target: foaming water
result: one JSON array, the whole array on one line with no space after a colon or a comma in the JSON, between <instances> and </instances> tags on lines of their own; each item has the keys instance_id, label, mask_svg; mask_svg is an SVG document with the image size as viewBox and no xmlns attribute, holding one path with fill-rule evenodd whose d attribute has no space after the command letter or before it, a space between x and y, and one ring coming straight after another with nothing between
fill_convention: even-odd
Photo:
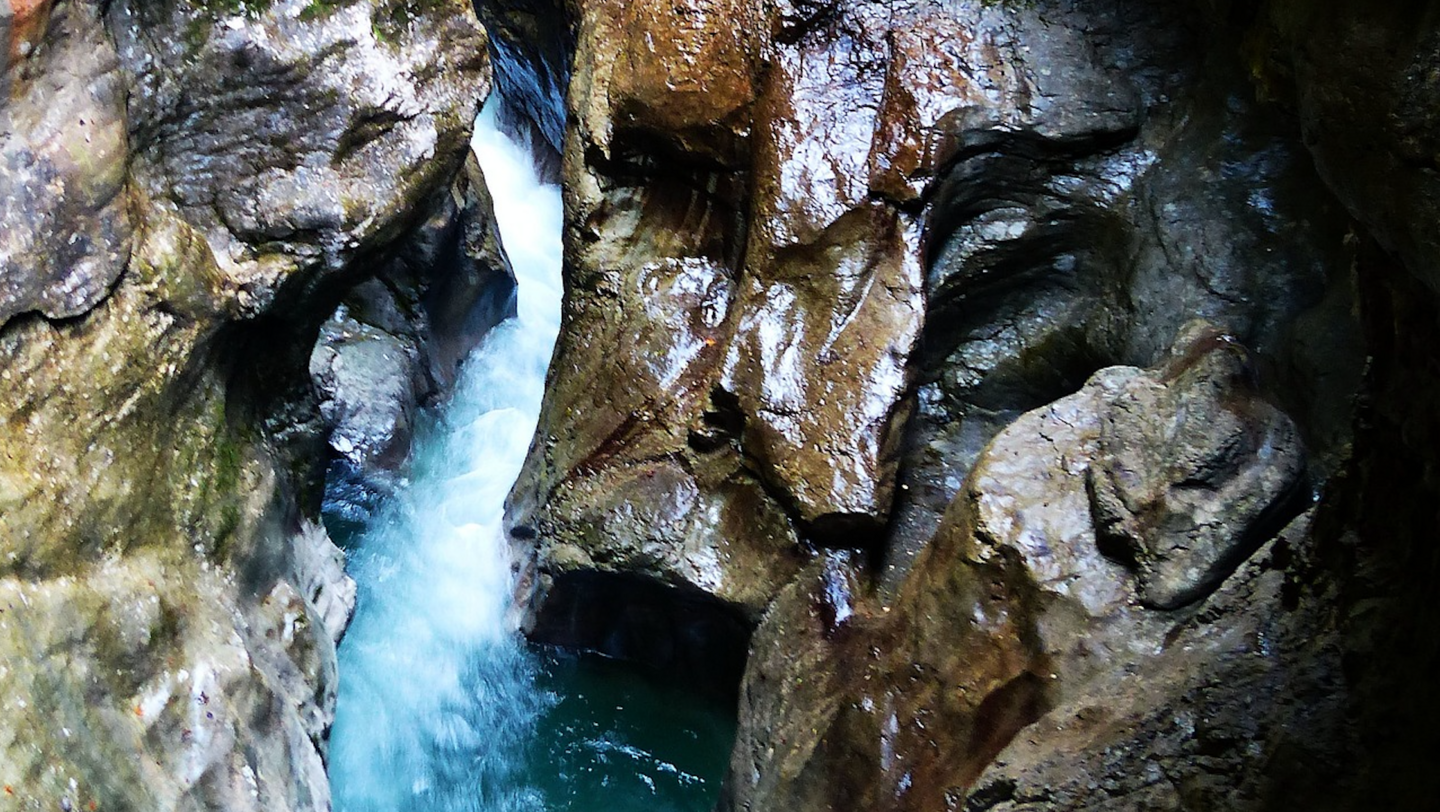
<instances>
[{"instance_id":1,"label":"foaming water","mask_svg":"<svg viewBox=\"0 0 1440 812\"><path fill-rule=\"evenodd\" d=\"M544 799L526 778L525 751L538 718L555 699L536 685L540 662L505 627L511 573L502 533L503 503L519 472L537 422L546 371L559 327L562 206L558 187L540 182L530 152L499 132L493 103L480 116L472 145L482 165L518 287L517 316L497 326L467 360L447 407L417 436L407 483L375 516L351 550L349 570L359 585L357 612L339 651L341 680L336 720L331 738L330 773L337 811L344 812L456 811L515 812L545 809Z\"/></svg>"},{"instance_id":2,"label":"foaming water","mask_svg":"<svg viewBox=\"0 0 1440 812\"><path fill-rule=\"evenodd\" d=\"M538 180L531 151L508 140L496 128L496 111L488 106L478 122L473 145L486 174L504 244L518 280L518 315L496 328L467 360L449 404L420 425L404 487L375 511L350 549L349 569L359 585L357 612L341 647L339 704L330 742L330 769L335 809L341 812L699 812L712 808L734 730L734 715L681 686L656 680L607 661L528 648L505 624L511 587L507 547L502 537L503 502L517 477L537 422L546 371L559 326L562 209L559 190Z\"/></svg>"}]
</instances>

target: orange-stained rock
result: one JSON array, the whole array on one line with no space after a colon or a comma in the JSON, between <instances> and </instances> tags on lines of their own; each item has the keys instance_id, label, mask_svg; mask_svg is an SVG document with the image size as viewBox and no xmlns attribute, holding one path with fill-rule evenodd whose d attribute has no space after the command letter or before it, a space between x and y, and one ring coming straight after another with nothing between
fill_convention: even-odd
<instances>
[{"instance_id":1,"label":"orange-stained rock","mask_svg":"<svg viewBox=\"0 0 1440 812\"><path fill-rule=\"evenodd\" d=\"M579 81L605 85L603 108L584 106L579 109L591 132L604 144L618 131L633 130L645 137L672 141L677 150L733 166L741 161L748 131L758 47L766 25L758 0L612 0L587 4L581 26L581 41L599 46L584 52L592 57L581 62Z\"/></svg>"},{"instance_id":2,"label":"orange-stained rock","mask_svg":"<svg viewBox=\"0 0 1440 812\"><path fill-rule=\"evenodd\" d=\"M0 5L0 30L4 30L4 25L8 23L8 39L6 43L11 65L15 65L27 58L40 43L44 36L55 0L9 0ZM5 19L7 9L10 19Z\"/></svg>"}]
</instances>

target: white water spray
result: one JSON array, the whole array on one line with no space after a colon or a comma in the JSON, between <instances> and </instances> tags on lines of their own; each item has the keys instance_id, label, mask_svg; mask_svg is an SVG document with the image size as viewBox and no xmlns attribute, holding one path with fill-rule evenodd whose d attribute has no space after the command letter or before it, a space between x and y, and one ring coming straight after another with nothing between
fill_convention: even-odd
<instances>
[{"instance_id":1,"label":"white water spray","mask_svg":"<svg viewBox=\"0 0 1440 812\"><path fill-rule=\"evenodd\" d=\"M511 577L502 529L503 503L519 472L538 419L545 375L560 322L562 209L559 188L539 181L530 151L499 133L493 101L480 116L472 144L484 170L507 253L518 280L518 315L496 327L466 362L451 399L433 428L417 438L407 484L375 518L351 553L350 571L360 585L357 612L340 650L341 683L336 721L331 740L330 771L337 812L459 812L527 812L544 808L544 801L521 773L530 729L549 701L535 686L536 662L504 625Z\"/></svg>"}]
</instances>

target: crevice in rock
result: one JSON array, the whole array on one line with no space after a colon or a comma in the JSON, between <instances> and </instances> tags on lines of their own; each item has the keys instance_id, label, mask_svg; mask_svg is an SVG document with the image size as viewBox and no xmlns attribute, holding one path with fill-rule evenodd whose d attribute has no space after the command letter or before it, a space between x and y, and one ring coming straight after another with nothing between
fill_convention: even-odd
<instances>
[{"instance_id":1,"label":"crevice in rock","mask_svg":"<svg viewBox=\"0 0 1440 812\"><path fill-rule=\"evenodd\" d=\"M572 13L575 6L565 0L546 0L525 4L496 0L472 0L476 13L489 34L489 44L497 89L516 109L532 121L555 152L562 152L567 115L565 104L576 46L576 20Z\"/></svg>"},{"instance_id":2,"label":"crevice in rock","mask_svg":"<svg viewBox=\"0 0 1440 812\"><path fill-rule=\"evenodd\" d=\"M557 575L546 589L545 597L525 634L534 640L620 659L693 687L696 691L734 700L745 664L752 627L740 610L694 587L671 585L628 573L578 571Z\"/></svg>"}]
</instances>

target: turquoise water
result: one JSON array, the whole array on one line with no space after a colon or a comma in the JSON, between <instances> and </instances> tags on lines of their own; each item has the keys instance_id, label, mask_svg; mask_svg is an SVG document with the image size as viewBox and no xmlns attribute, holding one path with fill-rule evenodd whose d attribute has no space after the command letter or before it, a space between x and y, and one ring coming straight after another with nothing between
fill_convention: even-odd
<instances>
[{"instance_id":1,"label":"turquoise water","mask_svg":"<svg viewBox=\"0 0 1440 812\"><path fill-rule=\"evenodd\" d=\"M638 673L632 667L595 657L580 657L553 652L545 653L537 683L554 702L538 720L529 754L528 776L545 797L546 809L558 812L601 810L608 812L687 812L712 808L736 729L733 715L717 704L698 699L683 687Z\"/></svg>"},{"instance_id":2,"label":"turquoise water","mask_svg":"<svg viewBox=\"0 0 1440 812\"><path fill-rule=\"evenodd\" d=\"M538 418L545 374L560 323L560 190L537 179L529 148L505 137L496 126L496 111L487 105L472 141L491 189L503 241L518 281L517 315L492 331L467 361L449 402L420 425L404 485L345 544L360 593L356 613L339 650L340 688L328 766L338 812L629 812L704 812L712 807L734 730L730 710L602 659L538 650L526 644L509 628L510 567L501 527L504 500L519 472Z\"/></svg>"}]
</instances>

